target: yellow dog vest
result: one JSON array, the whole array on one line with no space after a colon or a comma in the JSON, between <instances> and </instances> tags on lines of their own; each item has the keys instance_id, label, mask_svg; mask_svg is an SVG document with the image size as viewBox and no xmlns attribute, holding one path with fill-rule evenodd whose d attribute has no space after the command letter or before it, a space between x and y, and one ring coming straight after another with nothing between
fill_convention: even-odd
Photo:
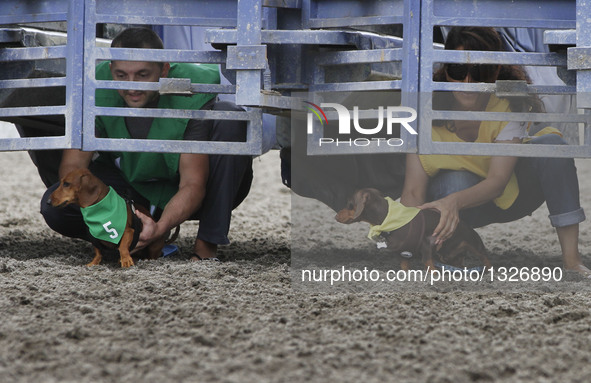
<instances>
[{"instance_id":1,"label":"yellow dog vest","mask_svg":"<svg viewBox=\"0 0 591 383\"><path fill-rule=\"evenodd\" d=\"M396 230L410 222L420 211L420 209L415 207L407 207L398 202L395 201L389 197L386 197L389 207L387 216L381 225L371 225L368 237L369 238L376 241L382 232L390 232Z\"/></svg>"}]
</instances>

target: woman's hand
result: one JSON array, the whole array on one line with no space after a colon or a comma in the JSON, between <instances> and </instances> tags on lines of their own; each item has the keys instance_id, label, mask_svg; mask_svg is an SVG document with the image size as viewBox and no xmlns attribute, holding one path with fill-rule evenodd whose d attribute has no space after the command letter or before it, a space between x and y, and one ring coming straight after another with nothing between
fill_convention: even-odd
<instances>
[{"instance_id":1,"label":"woman's hand","mask_svg":"<svg viewBox=\"0 0 591 383\"><path fill-rule=\"evenodd\" d=\"M510 157L497 156L492 157L488 173L486 178L475 185L468 188L451 194L439 200L416 206L422 209L435 209L439 211L441 215L440 221L433 234L437 238L435 243L439 244L451 237L455 231L459 223L459 214L460 210L477 206L490 202L501 195L509 181L515 165L517 161L517 157Z\"/></svg>"},{"instance_id":2,"label":"woman's hand","mask_svg":"<svg viewBox=\"0 0 591 383\"><path fill-rule=\"evenodd\" d=\"M460 209L456 199L453 194L442 199L420 205L418 208L423 209L434 209L439 211L440 215L440 220L432 235L436 238L435 244L440 244L451 237L454 233L460 221L459 214Z\"/></svg>"}]
</instances>

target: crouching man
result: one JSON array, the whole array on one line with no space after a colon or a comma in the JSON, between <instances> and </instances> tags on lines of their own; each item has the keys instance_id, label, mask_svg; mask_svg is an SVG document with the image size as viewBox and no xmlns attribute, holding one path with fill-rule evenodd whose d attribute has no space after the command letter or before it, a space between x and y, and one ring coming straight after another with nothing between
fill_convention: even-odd
<instances>
[{"instance_id":1,"label":"crouching man","mask_svg":"<svg viewBox=\"0 0 591 383\"><path fill-rule=\"evenodd\" d=\"M153 219L136 211L144 226L135 249L144 247L186 220L199 220L199 227L191 260L216 260L217 246L229 243L228 236L232 210L242 202L249 192L252 180L252 158L248 156L177 153L101 152L95 157L95 153L70 149L64 151L59 169L60 179L74 169L88 168L106 184L113 187L119 194L145 206L153 213ZM241 142L246 141L246 121L135 117L98 116L96 120L97 136L111 138L154 139ZM158 82L160 78L190 78L192 83L220 83L218 65L199 65L187 63L167 63L136 61L112 61L100 63L96 68L96 79L102 80ZM155 108L235 111L242 110L230 102L217 102L215 94L195 94L190 97L159 94L155 91L102 89L96 91L96 106L108 107ZM47 223L52 229L66 236L90 241L91 237L78 208L71 206L64 208L55 208L45 203L57 184L47 190L41 203L41 212ZM112 42L111 47L163 49L162 41L152 30L144 28L130 28L121 32Z\"/></svg>"}]
</instances>

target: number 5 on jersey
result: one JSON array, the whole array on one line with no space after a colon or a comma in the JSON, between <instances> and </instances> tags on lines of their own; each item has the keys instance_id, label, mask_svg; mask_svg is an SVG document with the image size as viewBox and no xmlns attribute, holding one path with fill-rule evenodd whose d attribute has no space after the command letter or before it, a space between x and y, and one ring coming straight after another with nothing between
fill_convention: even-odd
<instances>
[{"instance_id":1,"label":"number 5 on jersey","mask_svg":"<svg viewBox=\"0 0 591 383\"><path fill-rule=\"evenodd\" d=\"M104 230L111 235L108 236L113 239L117 238L119 235L116 229L114 228L109 228L109 225L113 224L111 223L113 222L109 221L104 224L103 225Z\"/></svg>"}]
</instances>

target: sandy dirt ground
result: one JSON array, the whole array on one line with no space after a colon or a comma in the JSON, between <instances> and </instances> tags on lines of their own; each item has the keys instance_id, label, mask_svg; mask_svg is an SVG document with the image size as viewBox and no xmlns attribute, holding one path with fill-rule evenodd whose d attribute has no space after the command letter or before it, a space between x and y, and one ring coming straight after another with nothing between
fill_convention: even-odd
<instances>
[{"instance_id":1,"label":"sandy dirt ground","mask_svg":"<svg viewBox=\"0 0 591 383\"><path fill-rule=\"evenodd\" d=\"M141 262L129 269L122 269L115 264L106 264L90 269L84 266L92 257L91 245L54 234L44 224L37 208L44 188L25 152L0 153L0 283L0 382L425 382L591 382L591 290L589 281L574 280L564 289L551 285L534 290L526 288L473 291L451 287L440 289L426 287L415 291L381 291L369 293L350 291L316 292L293 288L290 272L291 198L289 190L280 183L278 152L274 151L255 160L255 183L247 200L235 211L231 232L232 244L220 250L224 263L189 263L184 256ZM494 225L479 231L491 252L501 257L544 257L558 262L559 246L547 220L545 207L532 216L510 225ZM591 210L591 163L579 160L583 207ZM183 223L178 243L184 255L189 254L198 223ZM591 231L587 222L581 228L581 251L591 265ZM333 212L319 207L316 217L332 222ZM337 236L349 236L337 226L330 226Z\"/></svg>"}]
</instances>

